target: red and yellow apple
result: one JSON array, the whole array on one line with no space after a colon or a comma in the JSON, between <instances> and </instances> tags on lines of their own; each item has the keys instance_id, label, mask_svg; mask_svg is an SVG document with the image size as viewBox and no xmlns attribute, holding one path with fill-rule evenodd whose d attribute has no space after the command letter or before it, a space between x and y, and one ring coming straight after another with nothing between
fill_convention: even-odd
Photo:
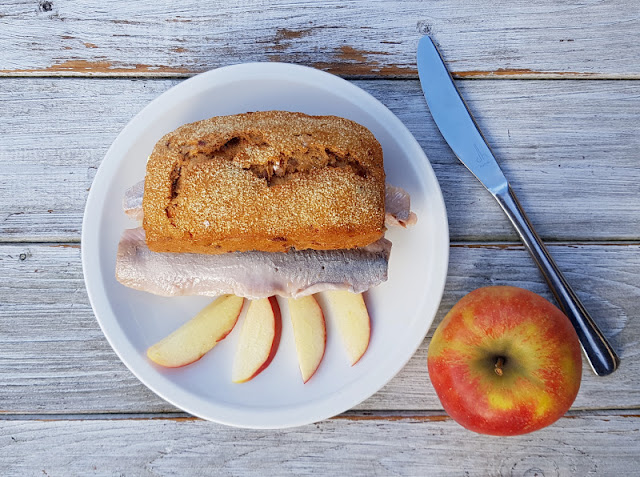
<instances>
[{"instance_id":1,"label":"red and yellow apple","mask_svg":"<svg viewBox=\"0 0 640 477\"><path fill-rule=\"evenodd\" d=\"M324 315L314 296L311 295L295 299L288 299L289 308L299 365L302 377L304 383L308 382L315 373L321 362L324 356L326 344L326 329Z\"/></svg>"},{"instance_id":2,"label":"red and yellow apple","mask_svg":"<svg viewBox=\"0 0 640 477\"><path fill-rule=\"evenodd\" d=\"M515 287L496 286L477 289L464 297L453 307L436 329L428 350L428 368L431 381L446 412L463 427L479 433L504 436L528 433L550 425L566 413L574 401L580 387L582 366L581 349L577 335L568 318L557 308L544 298L530 291Z\"/></svg>"},{"instance_id":3,"label":"red and yellow apple","mask_svg":"<svg viewBox=\"0 0 640 477\"><path fill-rule=\"evenodd\" d=\"M352 366L356 364L364 354L368 347L371 333L370 317L362 294L343 290L332 290L323 292L323 296L336 325L342 340L344 346Z\"/></svg>"},{"instance_id":4,"label":"red and yellow apple","mask_svg":"<svg viewBox=\"0 0 640 477\"><path fill-rule=\"evenodd\" d=\"M216 344L227 336L235 326L242 308L244 299L233 295L222 295L202 310L193 318L162 340L148 348L147 357L157 364L167 367L180 367L196 361L213 348Z\"/></svg>"},{"instance_id":5,"label":"red and yellow apple","mask_svg":"<svg viewBox=\"0 0 640 477\"><path fill-rule=\"evenodd\" d=\"M266 369L274 358L280 342L282 323L280 309L276 297L271 297L251 301L241 329L238 345L232 370L232 382L237 383L242 383L252 379Z\"/></svg>"}]
</instances>

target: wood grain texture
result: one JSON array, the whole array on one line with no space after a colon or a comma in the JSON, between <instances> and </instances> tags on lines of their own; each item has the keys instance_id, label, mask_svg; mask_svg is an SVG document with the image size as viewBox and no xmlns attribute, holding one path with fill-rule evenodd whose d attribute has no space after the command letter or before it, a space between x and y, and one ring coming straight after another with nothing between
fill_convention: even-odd
<instances>
[{"instance_id":1,"label":"wood grain texture","mask_svg":"<svg viewBox=\"0 0 640 477\"><path fill-rule=\"evenodd\" d=\"M0 465L6 475L36 476L73 475L111 476L116 475L157 476L182 475L326 475L409 476L424 475L453 476L498 476L633 475L637 472L640 417L636 415L612 414L607 416L575 415L561 419L551 426L532 434L502 439L470 433L445 416L407 416L394 419L362 418L333 419L298 428L276 431L247 430L235 429L196 419L77 420L73 421L0 420Z\"/></svg>"},{"instance_id":2,"label":"wood grain texture","mask_svg":"<svg viewBox=\"0 0 640 477\"><path fill-rule=\"evenodd\" d=\"M104 338L93 315L84 287L78 246L30 244L0 244L0 267L4 279L0 283L0 413L109 413L170 412L176 410L144 387L121 363ZM585 367L582 387L575 404L575 409L632 409L640 407L640 358L639 353L640 323L636 318L640 313L640 245L573 245L551 246L551 252L587 307L621 356L622 366L613 376L597 378ZM463 244L452 246L448 279L443 299L431 332L447 311L466 293L481 286L502 284L521 286L552 299L528 254L519 246L500 244L490 245ZM398 376L380 391L359 406L358 410L441 410L440 405L428 379L426 364L427 339Z\"/></svg>"},{"instance_id":3,"label":"wood grain texture","mask_svg":"<svg viewBox=\"0 0 640 477\"><path fill-rule=\"evenodd\" d=\"M250 1L204 2L61 0L4 0L0 8L0 474L24 476L313 475L437 475L494 476L637 475L640 440L640 186L640 9L635 0L501 0L490 2L448 0ZM87 300L80 260L80 230L86 196L106 150L128 121L150 101L184 78L217 67L252 61L281 61L308 65L349 78L386 104L409 128L429 156L445 196L453 242L446 290L432 329L412 359L390 383L358 407L338 417L296 429L267 431L233 429L190 417L156 396L128 371L105 340ZM519 285L552 299L541 277L497 205L450 152L429 115L417 79L415 48L423 33L434 37L528 214L563 271L622 358L620 370L606 378L595 377L585 365L581 390L570 413L552 426L530 435L501 439L469 433L444 414L429 380L426 367L427 345L436 325L459 298L476 287L497 284Z\"/></svg>"},{"instance_id":4,"label":"wood grain texture","mask_svg":"<svg viewBox=\"0 0 640 477\"><path fill-rule=\"evenodd\" d=\"M640 193L640 137L636 132L640 119L640 81L459 81L462 91L536 228L543 238L562 241L613 240L637 240L640 236L640 216L638 205ZM178 80L155 80L17 79L0 79L0 165L4 174L0 186L0 241L79 241L84 204L95 173L110 144L130 119L150 101L175 84ZM457 160L444 142L430 116L417 80L361 80L353 82L371 93L386 105L407 125L428 155L441 185L447 207L452 240L517 240L515 233L494 200Z\"/></svg>"},{"instance_id":5,"label":"wood grain texture","mask_svg":"<svg viewBox=\"0 0 640 477\"><path fill-rule=\"evenodd\" d=\"M255 61L283 61L309 65L342 75L412 77L416 75L415 50L418 39L424 34L431 34L439 43L454 72L461 77L533 78L537 77L640 78L640 42L632 40L640 29L640 16L635 0L574 0L559 3L554 0L532 2L521 0L480 3L451 0L400 1L372 0L318 2L313 0L283 1L218 2L207 4L194 0L181 2L73 1L42 1L11 0L0 5L0 48L3 52L0 67L1 75L84 76L186 76L228 64Z\"/></svg>"}]
</instances>

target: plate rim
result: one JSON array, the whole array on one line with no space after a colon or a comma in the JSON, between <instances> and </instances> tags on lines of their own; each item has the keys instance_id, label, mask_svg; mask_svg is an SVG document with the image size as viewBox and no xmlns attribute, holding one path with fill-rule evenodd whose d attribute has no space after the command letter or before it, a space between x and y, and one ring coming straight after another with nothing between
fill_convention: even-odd
<instances>
[{"instance_id":1,"label":"plate rim","mask_svg":"<svg viewBox=\"0 0 640 477\"><path fill-rule=\"evenodd\" d=\"M413 356L426 336L434 320L444 292L448 271L450 241L446 208L440 185L426 154L413 135L399 118L380 101L356 85L333 74L309 67L290 63L274 62L251 62L236 64L210 70L191 77L173 86L153 99L122 128L106 152L94 177L87 199L83 216L81 238L81 257L84 280L92 310L102 332L119 359L137 379L153 392L167 402L188 413L203 419L234 427L261 429L281 429L301 426L329 418L353 408L380 390L399 373ZM442 248L439 252L442 266L433 285L437 285L437 296L429 296L434 302L431 315L414 340L408 341L413 344L404 348L410 350L401 361L387 360L393 364L382 367L384 379L362 383L362 378L343 386L329 398L321 399L322 411L311 414L309 408L317 405L317 399L300 405L287 407L287 420L265 418L264 409L243 407L237 410L226 404L217 404L188 392L180 386L169 381L173 393L170 397L161 389L166 378L144 375L138 371L136 364L147 358L135 354L124 357L123 343L132 347L117 319L106 322L100 316L108 310L115 317L102 280L102 269L99 257L99 239L92 240L99 234L101 216L87 213L95 208L94 203L99 199L98 194L102 189L107 190L109 185L103 181L120 163L115 161L105 162L117 149L131 142L125 133L144 124L161 102L166 101L168 96L181 97L177 92L230 73L250 73L256 70L263 74L267 73L276 77L295 72L314 75L347 89L349 93L358 96L385 113L385 126L389 120L393 125L386 130L401 133L403 141L409 141L420 157L420 169L427 183L433 182L436 186L429 198L437 200L436 209L442 220L442 228L433 232ZM416 308L424 309L423 299L416 302ZM194 408L200 403L204 405L204 412ZM214 418L208 413L212 411L220 411ZM356 386L362 390L354 394L352 390ZM101 279L91 278L90 270ZM237 417L251 417L254 421L243 419Z\"/></svg>"}]
</instances>

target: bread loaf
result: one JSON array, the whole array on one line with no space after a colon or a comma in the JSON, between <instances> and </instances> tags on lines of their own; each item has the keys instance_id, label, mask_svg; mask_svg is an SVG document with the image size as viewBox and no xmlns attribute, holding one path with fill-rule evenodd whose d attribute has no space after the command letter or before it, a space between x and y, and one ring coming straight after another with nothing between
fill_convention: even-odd
<instances>
[{"instance_id":1,"label":"bread loaf","mask_svg":"<svg viewBox=\"0 0 640 477\"><path fill-rule=\"evenodd\" d=\"M369 130L353 121L333 116L309 116L301 113L269 111L217 117L185 125L166 135L157 143L148 161L143 200L145 234L148 247L155 252L186 252L214 254L232 251L285 251L291 248L326 250L365 246L381 238L384 232L385 177L381 146Z\"/></svg>"}]
</instances>

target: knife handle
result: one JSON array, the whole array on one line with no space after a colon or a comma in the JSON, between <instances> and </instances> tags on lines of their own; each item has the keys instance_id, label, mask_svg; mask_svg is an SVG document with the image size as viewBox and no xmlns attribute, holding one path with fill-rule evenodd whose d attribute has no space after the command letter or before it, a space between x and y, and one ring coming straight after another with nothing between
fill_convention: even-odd
<instances>
[{"instance_id":1,"label":"knife handle","mask_svg":"<svg viewBox=\"0 0 640 477\"><path fill-rule=\"evenodd\" d=\"M515 195L510 185L505 189L494 194L494 196L509 218L542 273L561 308L573 324L588 361L595 373L600 376L607 376L616 370L619 364L619 359L615 352L586 310L560 271L543 243L533 228Z\"/></svg>"}]
</instances>

